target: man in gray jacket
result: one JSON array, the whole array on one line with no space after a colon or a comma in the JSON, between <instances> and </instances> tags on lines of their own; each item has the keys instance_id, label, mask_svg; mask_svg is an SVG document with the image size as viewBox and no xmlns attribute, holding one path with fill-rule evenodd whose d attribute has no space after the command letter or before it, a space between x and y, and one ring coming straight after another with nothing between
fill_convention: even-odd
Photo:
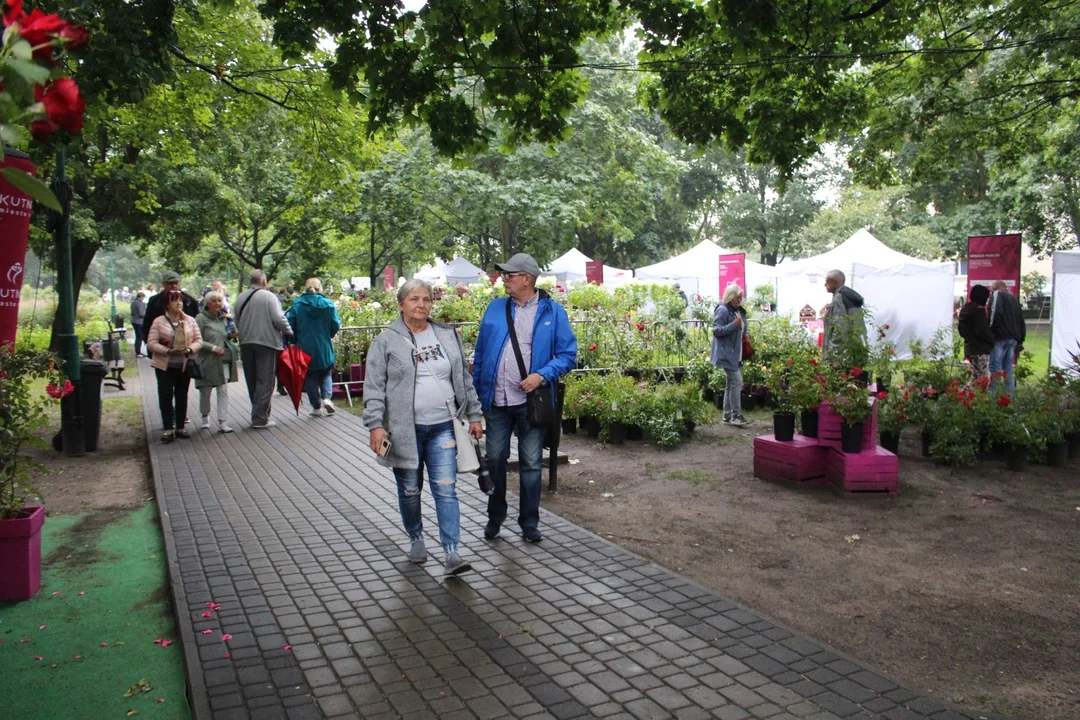
<instances>
[{"instance_id":1,"label":"man in gray jacket","mask_svg":"<svg viewBox=\"0 0 1080 720\"><path fill-rule=\"evenodd\" d=\"M277 359L282 347L282 334L292 337L293 332L283 312L280 302L275 294L267 290L267 279L264 271L256 269L250 272L249 288L238 297L235 305L236 319L241 347L241 360L251 405L251 426L256 429L263 429L275 426L276 422L270 419L270 406L275 384Z\"/></svg>"},{"instance_id":2,"label":"man in gray jacket","mask_svg":"<svg viewBox=\"0 0 1080 720\"><path fill-rule=\"evenodd\" d=\"M846 277L841 270L832 270L826 275L825 289L833 294L832 301L824 311L823 359L832 363L847 363L858 365L865 363L867 336L863 307L864 299L860 294L845 285Z\"/></svg>"}]
</instances>

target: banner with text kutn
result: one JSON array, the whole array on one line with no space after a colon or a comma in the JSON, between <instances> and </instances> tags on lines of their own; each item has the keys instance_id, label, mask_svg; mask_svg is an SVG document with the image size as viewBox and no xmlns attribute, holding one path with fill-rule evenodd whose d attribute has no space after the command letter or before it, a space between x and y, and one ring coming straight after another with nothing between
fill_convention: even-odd
<instances>
[{"instance_id":1,"label":"banner with text kutn","mask_svg":"<svg viewBox=\"0 0 1080 720\"><path fill-rule=\"evenodd\" d=\"M744 253L719 255L719 294L722 299L724 292L730 283L735 283L742 289L744 298L747 293L745 274L745 252Z\"/></svg>"},{"instance_id":2,"label":"banner with text kutn","mask_svg":"<svg viewBox=\"0 0 1080 720\"><path fill-rule=\"evenodd\" d=\"M30 197L16 188L0 176L0 346L7 344L14 346L16 333L29 226L33 202ZM10 153L4 156L3 165L18 168L31 175L35 173L37 167L25 157Z\"/></svg>"},{"instance_id":3,"label":"banner with text kutn","mask_svg":"<svg viewBox=\"0 0 1080 720\"><path fill-rule=\"evenodd\" d=\"M1020 234L989 236L969 236L967 288L969 298L971 287L977 283L990 288L995 281L1004 281L1009 290L1019 299L1020 293L1021 261L1022 244Z\"/></svg>"}]
</instances>

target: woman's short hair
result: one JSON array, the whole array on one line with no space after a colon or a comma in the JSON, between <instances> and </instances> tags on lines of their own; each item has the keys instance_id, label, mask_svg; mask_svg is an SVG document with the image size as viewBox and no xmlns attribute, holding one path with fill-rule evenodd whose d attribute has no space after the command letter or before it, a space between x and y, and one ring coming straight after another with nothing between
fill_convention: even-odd
<instances>
[{"instance_id":1,"label":"woman's short hair","mask_svg":"<svg viewBox=\"0 0 1080 720\"><path fill-rule=\"evenodd\" d=\"M419 288L425 288L430 297L434 298L433 288L431 284L421 279L412 279L400 286L397 292L397 300L399 304L403 302L405 298L415 290Z\"/></svg>"},{"instance_id":2,"label":"woman's short hair","mask_svg":"<svg viewBox=\"0 0 1080 720\"><path fill-rule=\"evenodd\" d=\"M305 283L305 290L313 290L318 293L323 293L323 287L321 281L317 278L313 277L307 279Z\"/></svg>"},{"instance_id":3,"label":"woman's short hair","mask_svg":"<svg viewBox=\"0 0 1080 720\"><path fill-rule=\"evenodd\" d=\"M732 283L726 287L721 301L726 304L731 302L737 298L743 298L743 292L739 285Z\"/></svg>"},{"instance_id":4,"label":"woman's short hair","mask_svg":"<svg viewBox=\"0 0 1080 720\"><path fill-rule=\"evenodd\" d=\"M224 302L224 296L222 292L216 290L212 290L204 295L204 300L208 303L213 300Z\"/></svg>"},{"instance_id":5,"label":"woman's short hair","mask_svg":"<svg viewBox=\"0 0 1080 720\"><path fill-rule=\"evenodd\" d=\"M976 284L972 286L970 293L970 301L978 305L985 305L989 299L990 295L990 289L980 284Z\"/></svg>"}]
</instances>

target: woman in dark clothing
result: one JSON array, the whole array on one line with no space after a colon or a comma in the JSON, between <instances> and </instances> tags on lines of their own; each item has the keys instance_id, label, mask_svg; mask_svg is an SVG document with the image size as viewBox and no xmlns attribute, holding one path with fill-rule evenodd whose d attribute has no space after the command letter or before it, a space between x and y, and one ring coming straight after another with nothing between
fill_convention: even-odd
<instances>
[{"instance_id":1,"label":"woman in dark clothing","mask_svg":"<svg viewBox=\"0 0 1080 720\"><path fill-rule=\"evenodd\" d=\"M959 315L958 331L964 342L964 352L971 365L973 378L989 377L989 360L995 341L989 325L986 306L990 293L989 289L976 283L971 289L968 302L961 308Z\"/></svg>"}]
</instances>

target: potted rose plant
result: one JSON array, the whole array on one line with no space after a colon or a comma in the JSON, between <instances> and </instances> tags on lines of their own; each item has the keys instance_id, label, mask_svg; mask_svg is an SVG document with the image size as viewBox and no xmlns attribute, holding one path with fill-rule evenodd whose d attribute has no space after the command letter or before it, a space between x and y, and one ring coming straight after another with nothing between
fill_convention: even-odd
<instances>
[{"instance_id":1,"label":"potted rose plant","mask_svg":"<svg viewBox=\"0 0 1080 720\"><path fill-rule=\"evenodd\" d=\"M907 417L909 398L909 389L905 387L900 387L885 391L878 390L877 396L879 439L881 446L897 455L903 428L907 421Z\"/></svg>"},{"instance_id":2,"label":"potted rose plant","mask_svg":"<svg viewBox=\"0 0 1080 720\"><path fill-rule=\"evenodd\" d=\"M39 434L46 424L45 408L73 391L71 381L61 381L54 357L50 353L29 349L11 351L0 347L0 600L25 599L31 597L40 585L40 533L46 515L42 503L28 504L41 496L29 481L28 460L23 453L27 447L48 447ZM31 388L32 380L47 378L47 395L36 395Z\"/></svg>"},{"instance_id":3,"label":"potted rose plant","mask_svg":"<svg viewBox=\"0 0 1080 720\"><path fill-rule=\"evenodd\" d=\"M777 364L766 375L767 386L773 398L774 404L773 420L774 430L774 438L778 441L789 441L793 440L795 428L795 413L799 408L791 386L797 373L795 358L788 358L787 360Z\"/></svg>"},{"instance_id":4,"label":"potted rose plant","mask_svg":"<svg viewBox=\"0 0 1080 720\"><path fill-rule=\"evenodd\" d=\"M865 420L869 417L872 411L869 391L862 381L863 371L858 367L853 367L847 372L841 373L830 401L832 408L843 420L841 427L841 447L844 453L858 453L862 451L862 440Z\"/></svg>"},{"instance_id":5,"label":"potted rose plant","mask_svg":"<svg viewBox=\"0 0 1080 720\"><path fill-rule=\"evenodd\" d=\"M820 362L815 356L796 361L789 385L789 390L794 406L799 410L801 434L806 437L816 438L818 434L818 409L825 397L826 379L821 370Z\"/></svg>"}]
</instances>

